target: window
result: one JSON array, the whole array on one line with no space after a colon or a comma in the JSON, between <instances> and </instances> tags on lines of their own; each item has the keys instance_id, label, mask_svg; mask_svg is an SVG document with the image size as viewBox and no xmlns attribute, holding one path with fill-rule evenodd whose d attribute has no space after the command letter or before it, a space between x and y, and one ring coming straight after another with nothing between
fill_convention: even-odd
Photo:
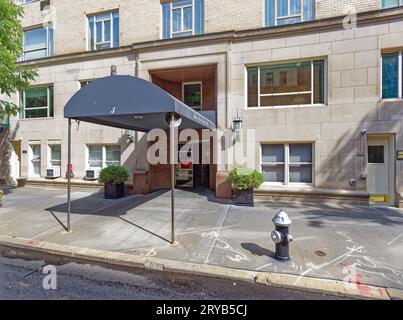
<instances>
[{"instance_id":1,"label":"window","mask_svg":"<svg viewBox=\"0 0 403 320\"><path fill-rule=\"evenodd\" d=\"M15 3L18 4L25 4L30 3L38 0L15 0Z\"/></svg>"},{"instance_id":2,"label":"window","mask_svg":"<svg viewBox=\"0 0 403 320\"><path fill-rule=\"evenodd\" d=\"M204 0L174 0L168 2L162 3L163 34L164 39L179 37L189 36L203 33L204 23Z\"/></svg>"},{"instance_id":3,"label":"window","mask_svg":"<svg viewBox=\"0 0 403 320\"><path fill-rule=\"evenodd\" d=\"M22 109L21 118L40 118L53 117L54 113L53 106L53 86L46 87L37 87L24 90L20 92L20 105Z\"/></svg>"},{"instance_id":4,"label":"window","mask_svg":"<svg viewBox=\"0 0 403 320\"><path fill-rule=\"evenodd\" d=\"M84 81L80 81L80 88L82 88L86 86L87 85L93 81L91 80L82 80Z\"/></svg>"},{"instance_id":5,"label":"window","mask_svg":"<svg viewBox=\"0 0 403 320\"><path fill-rule=\"evenodd\" d=\"M313 20L315 3L314 4L314 0L265 0L265 26L272 26L289 24Z\"/></svg>"},{"instance_id":6,"label":"window","mask_svg":"<svg viewBox=\"0 0 403 320\"><path fill-rule=\"evenodd\" d=\"M183 102L190 107L197 111L201 111L202 101L202 83L200 82L196 82L194 83L183 83Z\"/></svg>"},{"instance_id":7,"label":"window","mask_svg":"<svg viewBox=\"0 0 403 320\"><path fill-rule=\"evenodd\" d=\"M110 48L119 47L119 12L110 12L108 13L104 13L88 17L89 26L88 27L88 50L97 50Z\"/></svg>"},{"instance_id":8,"label":"window","mask_svg":"<svg viewBox=\"0 0 403 320\"><path fill-rule=\"evenodd\" d=\"M247 68L247 103L248 107L269 107L294 105L325 104L325 86L324 73L325 65L323 60L318 61L305 61L296 63L251 67Z\"/></svg>"},{"instance_id":9,"label":"window","mask_svg":"<svg viewBox=\"0 0 403 320\"><path fill-rule=\"evenodd\" d=\"M296 143L292 144L262 144L261 149L261 167L265 182L285 185L302 183L307 184L311 184L313 181L313 157L312 153L313 145L309 143Z\"/></svg>"},{"instance_id":10,"label":"window","mask_svg":"<svg viewBox=\"0 0 403 320\"><path fill-rule=\"evenodd\" d=\"M121 161L121 150L119 145L105 145L107 146L99 145L88 145L88 168L103 168L109 166L115 165L116 166L120 165Z\"/></svg>"},{"instance_id":11,"label":"window","mask_svg":"<svg viewBox=\"0 0 403 320\"><path fill-rule=\"evenodd\" d=\"M24 31L24 35L23 44L24 48L23 53L23 60L30 60L43 58L48 57L53 55L53 30L51 26L44 28L37 28Z\"/></svg>"},{"instance_id":12,"label":"window","mask_svg":"<svg viewBox=\"0 0 403 320\"><path fill-rule=\"evenodd\" d=\"M382 54L382 98L385 99L394 98L398 98L402 99L402 63L402 52L395 52L395 53Z\"/></svg>"},{"instance_id":13,"label":"window","mask_svg":"<svg viewBox=\"0 0 403 320\"><path fill-rule=\"evenodd\" d=\"M106 166L114 166L112 165L118 166L120 165L121 155L120 146L107 146L105 147L106 161Z\"/></svg>"},{"instance_id":14,"label":"window","mask_svg":"<svg viewBox=\"0 0 403 320\"><path fill-rule=\"evenodd\" d=\"M384 146L382 145L378 146L368 146L368 163L379 163L383 164L384 162Z\"/></svg>"},{"instance_id":15,"label":"window","mask_svg":"<svg viewBox=\"0 0 403 320\"><path fill-rule=\"evenodd\" d=\"M102 146L88 146L88 155L89 155L88 159L88 163L90 168L102 168Z\"/></svg>"},{"instance_id":16,"label":"window","mask_svg":"<svg viewBox=\"0 0 403 320\"><path fill-rule=\"evenodd\" d=\"M61 145L57 144L52 144L54 145L49 145L50 153L50 163L51 167L60 167L61 165Z\"/></svg>"},{"instance_id":17,"label":"window","mask_svg":"<svg viewBox=\"0 0 403 320\"><path fill-rule=\"evenodd\" d=\"M382 0L382 8L388 8L395 7L403 5L403 0Z\"/></svg>"}]
</instances>

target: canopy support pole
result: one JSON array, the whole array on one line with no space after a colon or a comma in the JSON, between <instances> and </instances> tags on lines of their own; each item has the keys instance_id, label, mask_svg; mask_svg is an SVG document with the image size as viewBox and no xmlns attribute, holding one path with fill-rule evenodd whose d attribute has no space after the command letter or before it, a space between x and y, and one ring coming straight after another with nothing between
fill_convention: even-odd
<instances>
[{"instance_id":1,"label":"canopy support pole","mask_svg":"<svg viewBox=\"0 0 403 320\"><path fill-rule=\"evenodd\" d=\"M69 117L68 122L68 157L67 174L67 178L68 182L67 187L68 185L67 200L67 232L71 231L70 219L71 209L71 120Z\"/></svg>"},{"instance_id":2,"label":"canopy support pole","mask_svg":"<svg viewBox=\"0 0 403 320\"><path fill-rule=\"evenodd\" d=\"M170 154L171 186L171 244L174 244L175 240L175 199L174 195L175 181L174 171L175 159L175 120L174 113L171 114L170 125Z\"/></svg>"}]
</instances>

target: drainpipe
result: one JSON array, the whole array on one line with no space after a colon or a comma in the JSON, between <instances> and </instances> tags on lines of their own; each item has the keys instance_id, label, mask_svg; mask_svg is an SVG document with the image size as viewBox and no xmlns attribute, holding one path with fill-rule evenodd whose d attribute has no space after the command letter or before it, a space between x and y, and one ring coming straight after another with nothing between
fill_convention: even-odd
<instances>
[{"instance_id":1,"label":"drainpipe","mask_svg":"<svg viewBox=\"0 0 403 320\"><path fill-rule=\"evenodd\" d=\"M229 41L226 53L226 78L225 82L226 98L226 103L225 124L225 129L229 129L232 125L229 123L230 115L230 108L231 86L231 67L232 47L232 43L233 42ZM226 162L225 163L225 167L226 171L229 171L229 154L228 147L226 144L225 149L226 147L225 158Z\"/></svg>"},{"instance_id":2,"label":"drainpipe","mask_svg":"<svg viewBox=\"0 0 403 320\"><path fill-rule=\"evenodd\" d=\"M135 63L135 68L134 73L135 77L138 77L139 71L138 73L139 63L139 57L137 51L134 55Z\"/></svg>"}]
</instances>

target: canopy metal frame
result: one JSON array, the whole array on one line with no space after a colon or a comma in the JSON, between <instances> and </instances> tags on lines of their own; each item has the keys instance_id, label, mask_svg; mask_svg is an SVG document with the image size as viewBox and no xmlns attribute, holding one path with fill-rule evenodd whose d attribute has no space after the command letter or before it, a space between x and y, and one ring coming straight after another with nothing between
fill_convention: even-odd
<instances>
[{"instance_id":1,"label":"canopy metal frame","mask_svg":"<svg viewBox=\"0 0 403 320\"><path fill-rule=\"evenodd\" d=\"M152 83L136 77L126 76L109 76L92 82L78 91L69 101L64 108L64 115L68 120L68 154L67 177L67 232L71 232L71 190L72 168L72 120L76 120L125 129L147 132L154 128L163 129L169 129L170 161L171 209L171 244L175 243L175 153L177 143L176 134L176 129L180 127L185 128L200 128L215 129L215 119L211 119L211 114L204 114L197 112Z\"/></svg>"}]
</instances>

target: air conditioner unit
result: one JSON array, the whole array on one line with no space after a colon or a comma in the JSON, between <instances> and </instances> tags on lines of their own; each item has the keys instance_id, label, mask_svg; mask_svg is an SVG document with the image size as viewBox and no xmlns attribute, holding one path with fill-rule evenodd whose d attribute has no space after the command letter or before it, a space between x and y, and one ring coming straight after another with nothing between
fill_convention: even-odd
<instances>
[{"instance_id":1,"label":"air conditioner unit","mask_svg":"<svg viewBox=\"0 0 403 320\"><path fill-rule=\"evenodd\" d=\"M85 172L85 179L88 180L96 180L100 177L99 176L100 169L87 169Z\"/></svg>"},{"instance_id":2,"label":"air conditioner unit","mask_svg":"<svg viewBox=\"0 0 403 320\"><path fill-rule=\"evenodd\" d=\"M60 171L61 173L60 167L51 167L46 170L46 178L54 179L55 178L59 178L61 176Z\"/></svg>"}]
</instances>

